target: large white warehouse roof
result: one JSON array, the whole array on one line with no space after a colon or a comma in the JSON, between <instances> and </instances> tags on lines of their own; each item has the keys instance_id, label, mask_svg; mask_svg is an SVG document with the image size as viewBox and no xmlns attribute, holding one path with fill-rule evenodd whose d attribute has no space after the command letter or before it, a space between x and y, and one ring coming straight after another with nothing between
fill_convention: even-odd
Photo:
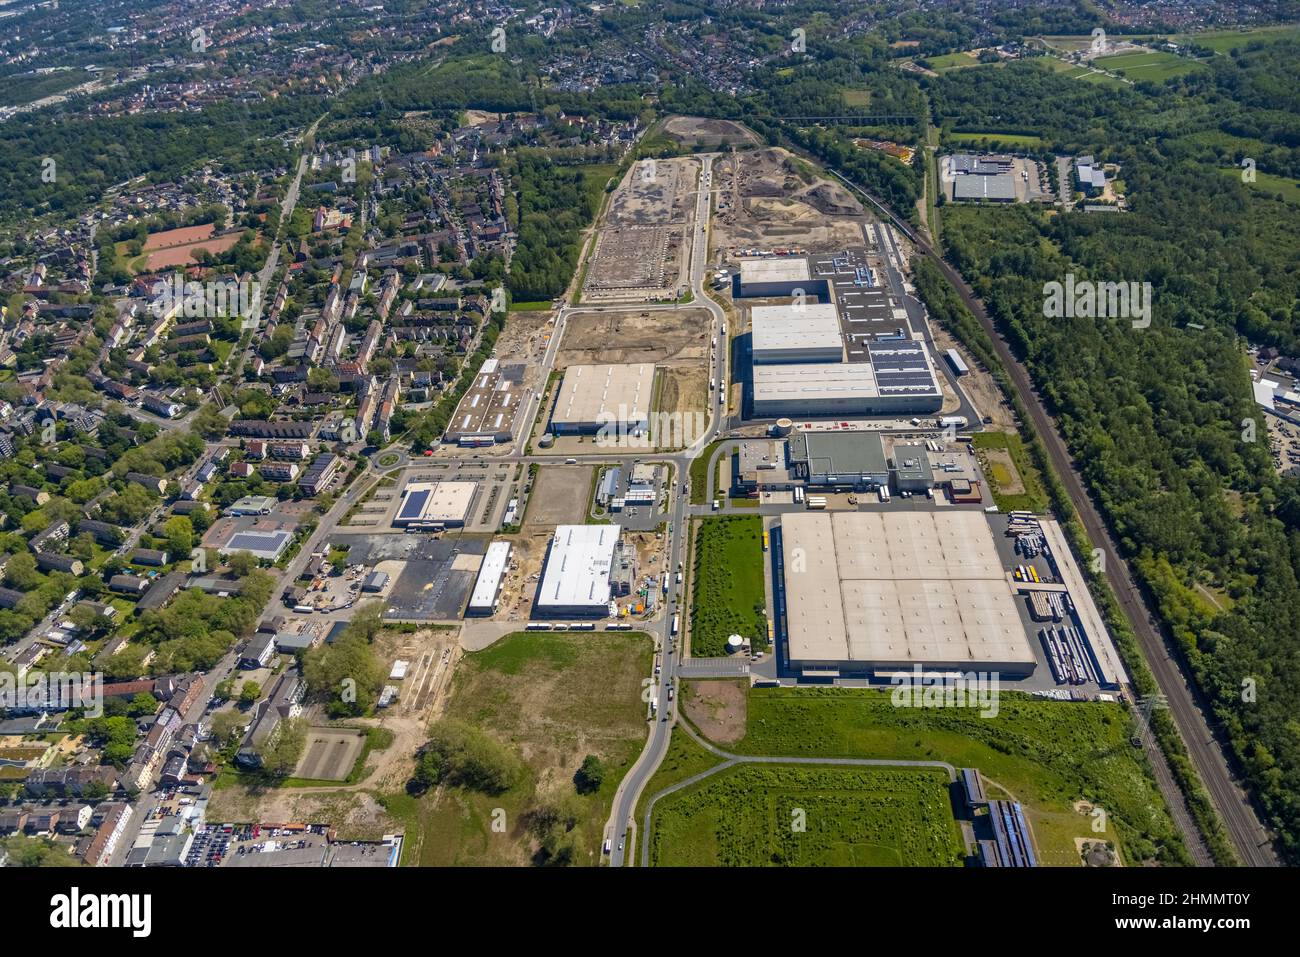
<instances>
[{"instance_id":1,"label":"large white warehouse roof","mask_svg":"<svg viewBox=\"0 0 1300 957\"><path fill-rule=\"evenodd\" d=\"M597 525L561 525L556 528L543 576L538 588L536 601L539 609L560 611L573 610L604 611L610 599L610 575L613 564L614 549L621 531L619 525Z\"/></svg>"},{"instance_id":2,"label":"large white warehouse roof","mask_svg":"<svg viewBox=\"0 0 1300 957\"><path fill-rule=\"evenodd\" d=\"M796 303L787 305L755 306L751 311L753 336L752 345L755 362L762 362L773 357L797 358L802 355L814 356L824 361L834 355L842 355L843 341L836 307L829 303Z\"/></svg>"}]
</instances>

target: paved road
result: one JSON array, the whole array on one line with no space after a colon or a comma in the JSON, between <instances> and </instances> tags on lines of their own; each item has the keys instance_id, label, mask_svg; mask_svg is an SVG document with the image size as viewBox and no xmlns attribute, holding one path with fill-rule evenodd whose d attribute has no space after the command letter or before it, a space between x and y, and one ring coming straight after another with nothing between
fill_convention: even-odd
<instances>
[{"instance_id":1,"label":"paved road","mask_svg":"<svg viewBox=\"0 0 1300 957\"><path fill-rule=\"evenodd\" d=\"M1222 819L1227 832L1242 862L1252 866L1278 866L1278 856L1248 794L1238 781L1203 701L1185 676L1185 665L1174 659L1181 654L1159 628L1151 601L1138 589L1135 578L1077 472L1069 452L1026 371L963 277L923 238L895 216L882 202L833 170L841 181L871 202L907 236L920 253L932 259L988 333L1076 509L1091 540L1103 549L1106 572L1118 601L1135 634L1198 773ZM1209 863L1209 854L1162 752L1154 748L1149 751L1157 779L1189 849L1198 863Z\"/></svg>"},{"instance_id":2,"label":"paved road","mask_svg":"<svg viewBox=\"0 0 1300 957\"><path fill-rule=\"evenodd\" d=\"M707 770L675 784L653 795L647 804L643 820L641 850L641 867L650 867L648 838L654 806L662 798L691 786L715 774L740 764L749 763L854 767L938 768L947 772L951 783L957 780L956 768L949 763L935 760L892 760L886 759L762 756L734 754L717 747L700 736L690 725L682 722L681 729L699 745L721 759L720 763ZM969 834L963 829L968 854L974 851Z\"/></svg>"},{"instance_id":3,"label":"paved road","mask_svg":"<svg viewBox=\"0 0 1300 957\"><path fill-rule=\"evenodd\" d=\"M647 781L655 773L666 751L676 716L676 702L668 700L670 689L674 688L681 652L680 642L674 639L671 628L681 605L675 573L670 579L661 617L647 629L655 639L662 665L659 683L650 685L657 709L642 753L618 786L604 835L611 842L610 867L620 867L631 862L631 848L624 843L635 839L633 813ZM695 299L710 312L714 328L719 334L719 345L709 371L725 390L727 378L726 341L719 333L725 316L721 308L704 293L704 279L708 258L707 241L712 191L711 170L713 155L700 156L703 164L693 226L691 286ZM685 451L655 459L670 462L674 467L673 502L669 517L672 532L668 537L668 568L673 571L684 567L688 513L690 462L718 435L723 421L714 394L710 395L711 416L705 432Z\"/></svg>"}]
</instances>

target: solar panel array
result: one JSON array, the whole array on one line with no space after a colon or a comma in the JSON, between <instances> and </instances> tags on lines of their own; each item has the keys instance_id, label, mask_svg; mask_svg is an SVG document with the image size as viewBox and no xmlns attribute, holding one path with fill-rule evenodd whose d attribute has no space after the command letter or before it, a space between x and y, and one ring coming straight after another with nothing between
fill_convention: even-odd
<instances>
[{"instance_id":1,"label":"solar panel array","mask_svg":"<svg viewBox=\"0 0 1300 957\"><path fill-rule=\"evenodd\" d=\"M416 489L409 492L397 518L409 521L417 519L422 515L425 505L432 491L431 489Z\"/></svg>"},{"instance_id":2,"label":"solar panel array","mask_svg":"<svg viewBox=\"0 0 1300 957\"><path fill-rule=\"evenodd\" d=\"M915 393L931 393L937 390L932 371L921 346L909 340L878 341L868 345L869 359L876 377L877 387L881 395Z\"/></svg>"}]
</instances>

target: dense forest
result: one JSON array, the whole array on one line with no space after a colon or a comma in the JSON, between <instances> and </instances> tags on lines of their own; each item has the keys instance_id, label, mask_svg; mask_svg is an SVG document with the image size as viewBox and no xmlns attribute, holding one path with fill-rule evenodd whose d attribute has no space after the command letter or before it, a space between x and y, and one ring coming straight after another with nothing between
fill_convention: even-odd
<instances>
[{"instance_id":1,"label":"dense forest","mask_svg":"<svg viewBox=\"0 0 1300 957\"><path fill-rule=\"evenodd\" d=\"M592 222L596 211L596 200L588 187L582 167L558 167L545 156L521 155L511 160L511 172L519 192L519 240L508 281L510 296L519 301L550 299L563 292L575 270L580 252L582 230Z\"/></svg>"},{"instance_id":2,"label":"dense forest","mask_svg":"<svg viewBox=\"0 0 1300 957\"><path fill-rule=\"evenodd\" d=\"M70 118L46 111L18 116L3 124L6 146L12 161L0 165L0 218L53 210L76 213L99 197L109 187L143 174L165 182L203 160L229 160L247 168L289 165L290 154L275 135L291 129L305 127L324 112L325 104L316 97L288 97L260 104L216 104L197 112L156 113L92 119ZM53 159L53 183L43 176L45 158Z\"/></svg>"},{"instance_id":3,"label":"dense forest","mask_svg":"<svg viewBox=\"0 0 1300 957\"><path fill-rule=\"evenodd\" d=\"M1245 51L1165 87L1107 92L1029 68L978 70L932 83L937 120L964 124L993 119L1042 136L1063 149L1095 150L1118 165L1133 212L1123 216L1055 215L1028 207L998 209L945 207L943 233L947 254L967 277L1031 370L1090 486L1205 691L1291 860L1300 859L1300 744L1292 724L1300 702L1300 480L1275 476L1247 372L1245 343L1273 343L1292 355L1300 351L1300 215L1266 187L1219 172L1231 160L1213 147L1245 132L1271 148L1279 173L1294 175L1300 44L1284 42ZM1080 279L1151 282L1154 322L1146 329L1118 319L1045 319L1043 285L1069 273Z\"/></svg>"}]
</instances>

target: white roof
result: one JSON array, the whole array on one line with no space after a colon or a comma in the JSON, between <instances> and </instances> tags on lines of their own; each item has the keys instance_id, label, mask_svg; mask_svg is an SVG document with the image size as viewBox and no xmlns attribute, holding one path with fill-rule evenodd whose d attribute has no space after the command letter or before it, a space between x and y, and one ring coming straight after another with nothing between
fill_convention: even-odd
<instances>
[{"instance_id":1,"label":"white roof","mask_svg":"<svg viewBox=\"0 0 1300 957\"><path fill-rule=\"evenodd\" d=\"M873 367L867 362L848 363L816 363L755 365L752 370L754 397L757 402L786 401L796 402L842 398L875 399L879 394Z\"/></svg>"},{"instance_id":2,"label":"white roof","mask_svg":"<svg viewBox=\"0 0 1300 957\"><path fill-rule=\"evenodd\" d=\"M1254 398L1258 404L1268 409L1273 409L1275 405L1275 394L1279 384L1276 380L1262 379L1253 383Z\"/></svg>"},{"instance_id":3,"label":"white roof","mask_svg":"<svg viewBox=\"0 0 1300 957\"><path fill-rule=\"evenodd\" d=\"M501 579L505 572L509 559L511 544L505 541L494 541L489 546L480 568L476 582L469 601L469 608L491 608L496 597Z\"/></svg>"},{"instance_id":4,"label":"white roof","mask_svg":"<svg viewBox=\"0 0 1300 957\"><path fill-rule=\"evenodd\" d=\"M564 424L634 422L647 421L653 388L655 366L651 363L636 364L575 365L565 368L563 381L552 417L553 422Z\"/></svg>"},{"instance_id":5,"label":"white roof","mask_svg":"<svg viewBox=\"0 0 1300 957\"><path fill-rule=\"evenodd\" d=\"M621 530L619 525L563 525L556 528L544 574L538 588L537 599L539 607L605 609L610 599L610 574L613 564L613 552Z\"/></svg>"},{"instance_id":6,"label":"white roof","mask_svg":"<svg viewBox=\"0 0 1300 957\"><path fill-rule=\"evenodd\" d=\"M757 358L764 352L798 350L842 350L843 342L836 307L830 303L797 303L785 305L755 306L751 311L753 335L752 348Z\"/></svg>"},{"instance_id":7,"label":"white roof","mask_svg":"<svg viewBox=\"0 0 1300 957\"><path fill-rule=\"evenodd\" d=\"M410 483L403 489L402 500L395 521L399 523L448 522L462 522L467 513L477 486L475 481L443 481L430 483Z\"/></svg>"}]
</instances>

